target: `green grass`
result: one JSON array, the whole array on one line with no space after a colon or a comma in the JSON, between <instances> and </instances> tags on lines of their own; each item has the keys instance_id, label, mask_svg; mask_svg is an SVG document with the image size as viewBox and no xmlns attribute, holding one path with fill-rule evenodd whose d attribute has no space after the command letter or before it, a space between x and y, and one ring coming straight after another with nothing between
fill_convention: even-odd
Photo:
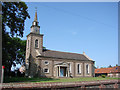
<instances>
[{"instance_id":1,"label":"green grass","mask_svg":"<svg viewBox=\"0 0 120 90\"><path fill-rule=\"evenodd\" d=\"M90 81L103 80L107 80L120 79L120 78L116 78L106 77L105 78L99 77L88 77L74 78L60 78L56 79L50 78L34 78L20 77L14 77L8 78L10 77L5 77L4 80L5 83L16 82L27 82L25 83L30 82L72 82L85 81Z\"/></svg>"}]
</instances>

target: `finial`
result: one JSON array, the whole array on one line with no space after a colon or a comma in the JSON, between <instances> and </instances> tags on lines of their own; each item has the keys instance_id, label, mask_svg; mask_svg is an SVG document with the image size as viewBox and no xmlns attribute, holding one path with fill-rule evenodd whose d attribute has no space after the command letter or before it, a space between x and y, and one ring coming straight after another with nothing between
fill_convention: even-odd
<instances>
[{"instance_id":1,"label":"finial","mask_svg":"<svg viewBox=\"0 0 120 90\"><path fill-rule=\"evenodd\" d=\"M85 55L85 52L83 50L83 55Z\"/></svg>"},{"instance_id":2,"label":"finial","mask_svg":"<svg viewBox=\"0 0 120 90\"><path fill-rule=\"evenodd\" d=\"M35 7L35 11L37 12L37 7Z\"/></svg>"}]
</instances>

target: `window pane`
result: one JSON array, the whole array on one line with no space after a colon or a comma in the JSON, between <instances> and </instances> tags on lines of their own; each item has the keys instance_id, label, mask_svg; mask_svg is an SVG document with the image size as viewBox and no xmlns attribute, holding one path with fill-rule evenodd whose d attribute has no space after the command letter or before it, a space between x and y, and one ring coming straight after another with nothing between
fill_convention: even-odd
<instances>
[{"instance_id":1,"label":"window pane","mask_svg":"<svg viewBox=\"0 0 120 90\"><path fill-rule=\"evenodd\" d=\"M49 64L48 61L45 61L45 64Z\"/></svg>"},{"instance_id":2,"label":"window pane","mask_svg":"<svg viewBox=\"0 0 120 90\"><path fill-rule=\"evenodd\" d=\"M81 65L79 63L79 73L81 73Z\"/></svg>"},{"instance_id":3,"label":"window pane","mask_svg":"<svg viewBox=\"0 0 120 90\"><path fill-rule=\"evenodd\" d=\"M44 72L47 73L48 73L48 69L44 69Z\"/></svg>"},{"instance_id":4,"label":"window pane","mask_svg":"<svg viewBox=\"0 0 120 90\"><path fill-rule=\"evenodd\" d=\"M38 48L38 39L36 39L35 42L35 48Z\"/></svg>"},{"instance_id":5,"label":"window pane","mask_svg":"<svg viewBox=\"0 0 120 90\"><path fill-rule=\"evenodd\" d=\"M88 75L89 73L89 64L88 66Z\"/></svg>"},{"instance_id":6,"label":"window pane","mask_svg":"<svg viewBox=\"0 0 120 90\"><path fill-rule=\"evenodd\" d=\"M87 63L86 68L86 73L89 74L89 65Z\"/></svg>"},{"instance_id":7,"label":"window pane","mask_svg":"<svg viewBox=\"0 0 120 90\"><path fill-rule=\"evenodd\" d=\"M78 67L78 74L82 73L81 72L81 65L79 63L77 69Z\"/></svg>"},{"instance_id":8,"label":"window pane","mask_svg":"<svg viewBox=\"0 0 120 90\"><path fill-rule=\"evenodd\" d=\"M78 70L78 75L79 73L79 63L77 66Z\"/></svg>"}]
</instances>

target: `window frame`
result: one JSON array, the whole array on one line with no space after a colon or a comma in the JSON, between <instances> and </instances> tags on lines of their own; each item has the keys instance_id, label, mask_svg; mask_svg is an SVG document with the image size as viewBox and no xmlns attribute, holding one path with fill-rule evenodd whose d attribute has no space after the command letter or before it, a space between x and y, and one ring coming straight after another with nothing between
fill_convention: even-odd
<instances>
[{"instance_id":1,"label":"window frame","mask_svg":"<svg viewBox=\"0 0 120 90\"><path fill-rule=\"evenodd\" d=\"M46 65L48 65L49 63L49 61L44 61L45 66ZM48 62L47 64L45 62Z\"/></svg>"},{"instance_id":2,"label":"window frame","mask_svg":"<svg viewBox=\"0 0 120 90\"><path fill-rule=\"evenodd\" d=\"M86 64L86 74L87 74L91 73L89 71L89 64Z\"/></svg>"},{"instance_id":3,"label":"window frame","mask_svg":"<svg viewBox=\"0 0 120 90\"><path fill-rule=\"evenodd\" d=\"M44 73L49 73L49 69L48 68L44 68ZM45 69L47 69L47 72L45 72Z\"/></svg>"},{"instance_id":4,"label":"window frame","mask_svg":"<svg viewBox=\"0 0 120 90\"><path fill-rule=\"evenodd\" d=\"M35 47L36 48L39 48L39 40L37 39L35 39L35 45L34 43ZM37 41L37 42L36 43L36 41ZM36 46L37 44L37 47Z\"/></svg>"},{"instance_id":5,"label":"window frame","mask_svg":"<svg viewBox=\"0 0 120 90\"><path fill-rule=\"evenodd\" d=\"M80 74L81 74L81 64L77 64L77 73Z\"/></svg>"}]
</instances>

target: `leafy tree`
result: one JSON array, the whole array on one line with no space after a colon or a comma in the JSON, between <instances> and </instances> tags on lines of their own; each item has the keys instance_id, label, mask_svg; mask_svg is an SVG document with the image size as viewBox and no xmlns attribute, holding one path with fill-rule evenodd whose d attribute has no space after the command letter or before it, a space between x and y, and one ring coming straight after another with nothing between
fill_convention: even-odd
<instances>
[{"instance_id":1,"label":"leafy tree","mask_svg":"<svg viewBox=\"0 0 120 90\"><path fill-rule=\"evenodd\" d=\"M25 57L26 42L26 40L21 40L20 38L14 37L12 38L8 36L6 37L10 40L3 43L7 43L4 45L7 45L6 48L3 48L3 60L2 64L5 65L6 69L6 73L9 73L11 69L12 65L15 66L17 65L15 64L20 64L24 63Z\"/></svg>"},{"instance_id":2,"label":"leafy tree","mask_svg":"<svg viewBox=\"0 0 120 90\"><path fill-rule=\"evenodd\" d=\"M107 68L105 67L99 67L102 68Z\"/></svg>"},{"instance_id":3,"label":"leafy tree","mask_svg":"<svg viewBox=\"0 0 120 90\"><path fill-rule=\"evenodd\" d=\"M21 65L21 62L24 62L25 56L26 41L23 40L23 42L21 39L17 38L17 36L23 37L24 25L24 21L25 23L26 18L30 18L30 17L27 10L28 9L27 5L23 2L2 2L2 64L6 67L5 70L9 75L10 69L11 71L11 66L14 65L15 67L16 63L20 63ZM14 37L15 35L16 37Z\"/></svg>"},{"instance_id":4,"label":"leafy tree","mask_svg":"<svg viewBox=\"0 0 120 90\"><path fill-rule=\"evenodd\" d=\"M109 65L108 68L111 68L113 66Z\"/></svg>"},{"instance_id":5,"label":"leafy tree","mask_svg":"<svg viewBox=\"0 0 120 90\"><path fill-rule=\"evenodd\" d=\"M18 36L23 37L24 25L24 23L27 17L30 18L30 17L27 10L28 9L27 5L23 2L2 2L2 31L7 32L6 30L6 26L9 27L10 30L9 33L13 38L14 35Z\"/></svg>"}]
</instances>

